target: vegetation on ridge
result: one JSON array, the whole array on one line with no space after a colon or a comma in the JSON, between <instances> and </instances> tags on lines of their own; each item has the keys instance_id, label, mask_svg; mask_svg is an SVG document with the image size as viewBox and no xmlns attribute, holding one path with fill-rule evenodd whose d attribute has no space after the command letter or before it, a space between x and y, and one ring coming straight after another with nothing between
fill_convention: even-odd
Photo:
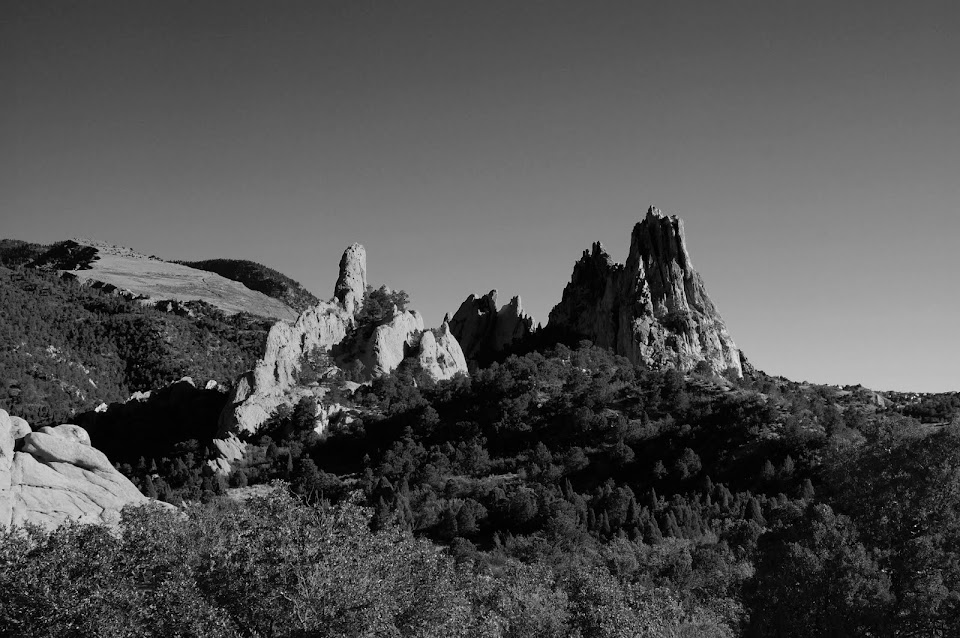
<instances>
[{"instance_id":1,"label":"vegetation on ridge","mask_svg":"<svg viewBox=\"0 0 960 638\"><path fill-rule=\"evenodd\" d=\"M197 261L181 261L175 262L196 269L212 272L240 283L251 289L283 302L298 312L318 303L318 298L306 289L298 282L273 269L253 261L232 259L213 259Z\"/></svg>"},{"instance_id":2,"label":"vegetation on ridge","mask_svg":"<svg viewBox=\"0 0 960 638\"><path fill-rule=\"evenodd\" d=\"M54 273L28 268L0 268L0 407L38 426L68 422L77 413L92 409L101 402L124 401L134 392L155 389L189 375L202 384L211 379L229 383L250 367L262 353L270 321L240 314L230 316L200 301L178 305L179 313L164 311L61 278Z\"/></svg>"}]
</instances>

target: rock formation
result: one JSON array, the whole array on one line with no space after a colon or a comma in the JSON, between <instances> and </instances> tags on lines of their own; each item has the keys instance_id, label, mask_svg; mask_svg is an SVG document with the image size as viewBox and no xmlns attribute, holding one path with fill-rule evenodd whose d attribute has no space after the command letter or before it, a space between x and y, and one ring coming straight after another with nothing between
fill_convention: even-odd
<instances>
[{"instance_id":1,"label":"rock formation","mask_svg":"<svg viewBox=\"0 0 960 638\"><path fill-rule=\"evenodd\" d=\"M359 360L368 374L372 376L380 376L396 369L405 358L413 353L420 341L420 336L424 331L424 323L421 315L415 311L408 311L397 312L395 308L392 316L387 322L375 327L372 334L358 353L352 353L348 356Z\"/></svg>"},{"instance_id":2,"label":"rock formation","mask_svg":"<svg viewBox=\"0 0 960 638\"><path fill-rule=\"evenodd\" d=\"M427 373L438 379L447 378L466 369L461 349L448 329L426 339L429 352L421 352L424 332L422 315L414 311L394 311L385 321L373 326L356 326L356 316L362 307L366 285L366 254L362 245L354 244L346 250L341 260L334 298L331 302L322 302L302 313L294 323L278 322L269 331L264 355L253 369L240 377L220 418L219 443L215 443L222 456L238 458L242 447L230 439L231 435L255 432L281 404L293 405L304 395L317 393L312 389L298 385L297 380L305 356L315 353L328 354L344 367L355 361L362 363L364 375L372 377L392 372L406 357L414 356L428 362Z\"/></svg>"},{"instance_id":3,"label":"rock formation","mask_svg":"<svg viewBox=\"0 0 960 638\"><path fill-rule=\"evenodd\" d=\"M125 505L149 502L130 481L116 470L102 452L90 446L90 438L81 427L69 424L42 428L34 433L25 421L0 410L0 528L31 523L53 528L68 520L85 522L115 524L119 522L120 511Z\"/></svg>"},{"instance_id":4,"label":"rock formation","mask_svg":"<svg viewBox=\"0 0 960 638\"><path fill-rule=\"evenodd\" d=\"M466 370L466 361L460 345L453 335L449 324L445 321L438 330L424 332L419 345L418 361L422 369L435 379L449 379L459 372Z\"/></svg>"},{"instance_id":5,"label":"rock formation","mask_svg":"<svg viewBox=\"0 0 960 638\"><path fill-rule=\"evenodd\" d=\"M295 404L304 391L296 387L296 377L300 370L302 357L314 350L327 351L334 345L343 340L353 320L343 307L322 302L302 313L295 323L277 322L269 331L264 355L256 364L255 368L242 375L237 381L231 394L226 408L220 419L221 434L238 431L254 432L282 404Z\"/></svg>"},{"instance_id":6,"label":"rock formation","mask_svg":"<svg viewBox=\"0 0 960 638\"><path fill-rule=\"evenodd\" d=\"M636 362L652 367L674 367L687 372L703 360L717 373L730 369L742 377L741 356L723 321L706 292L702 278L693 268L686 246L682 221L675 216L667 216L651 206L645 218L633 228L629 255L625 264L615 263L600 243L595 243L575 265L571 280L564 290L561 302L551 310L548 326L568 334L588 339L600 346L610 348Z\"/></svg>"},{"instance_id":7,"label":"rock formation","mask_svg":"<svg viewBox=\"0 0 960 638\"><path fill-rule=\"evenodd\" d=\"M533 328L533 318L523 313L519 296L513 297L509 303L498 309L497 304L497 290L493 290L479 298L471 294L461 305L450 321L450 330L459 343L467 359L487 358L515 342L521 340L531 333Z\"/></svg>"},{"instance_id":8,"label":"rock formation","mask_svg":"<svg viewBox=\"0 0 960 638\"><path fill-rule=\"evenodd\" d=\"M357 242L346 249L341 259L339 267L339 276L335 286L335 298L344 308L348 314L355 315L362 306L367 284L366 273L366 255L365 248Z\"/></svg>"}]
</instances>

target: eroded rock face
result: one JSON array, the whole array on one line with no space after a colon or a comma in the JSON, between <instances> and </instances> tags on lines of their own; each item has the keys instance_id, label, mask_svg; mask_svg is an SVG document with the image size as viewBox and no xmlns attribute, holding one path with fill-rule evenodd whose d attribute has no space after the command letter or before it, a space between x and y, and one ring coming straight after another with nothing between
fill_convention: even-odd
<instances>
[{"instance_id":1,"label":"eroded rock face","mask_svg":"<svg viewBox=\"0 0 960 638\"><path fill-rule=\"evenodd\" d=\"M650 367L674 367L687 372L703 360L717 373L731 369L742 377L741 356L722 319L706 292L702 278L693 268L686 246L682 221L678 217L665 215L652 206L646 216L633 230L629 255L625 264L616 263L598 242L575 265L571 280L564 290L562 300L550 313L549 325L571 334L577 335Z\"/></svg>"},{"instance_id":2,"label":"eroded rock face","mask_svg":"<svg viewBox=\"0 0 960 638\"><path fill-rule=\"evenodd\" d=\"M395 312L389 321L375 328L372 335L359 354L358 358L371 376L379 376L390 372L398 367L405 357L413 355L424 329L424 323L421 315L417 311Z\"/></svg>"},{"instance_id":3,"label":"eroded rock face","mask_svg":"<svg viewBox=\"0 0 960 638\"><path fill-rule=\"evenodd\" d=\"M424 326L422 316L414 311L393 312L388 319L359 338L356 334L356 314L362 307L366 285L366 255L363 246L354 243L342 256L334 301L321 303L303 312L294 323L278 322L269 331L264 355L253 369L238 379L220 419L219 436L223 442L216 445L222 459L231 460L238 458L238 446L228 440L230 435L253 434L282 405L295 405L300 398L315 392L296 383L304 356L316 352L332 356L335 348L337 362L345 366L354 361L362 362L364 373L370 378L391 372L408 356L419 356ZM439 378L449 378L458 371L467 371L458 343L450 332L442 331L426 341L431 351L423 358L429 362L428 373ZM224 470L218 460L217 469Z\"/></svg>"},{"instance_id":4,"label":"eroded rock face","mask_svg":"<svg viewBox=\"0 0 960 638\"><path fill-rule=\"evenodd\" d=\"M485 358L503 350L507 346L526 337L533 330L533 319L522 311L520 298L517 296L501 308L497 308L497 291L493 290L479 298L471 294L461 305L450 321L450 330L460 345L467 359Z\"/></svg>"},{"instance_id":5,"label":"eroded rock face","mask_svg":"<svg viewBox=\"0 0 960 638\"><path fill-rule=\"evenodd\" d=\"M296 392L296 379L301 367L302 357L314 350L327 351L345 338L348 329L353 323L353 316L343 307L336 304L322 302L316 306L308 309L302 313L294 324L279 321L269 331L264 355L257 363L254 369L241 376L235 385L225 410L220 419L220 429L222 437L231 432L254 432L281 404L293 404L303 395Z\"/></svg>"},{"instance_id":6,"label":"eroded rock face","mask_svg":"<svg viewBox=\"0 0 960 638\"><path fill-rule=\"evenodd\" d=\"M435 379L450 379L458 373L466 371L467 365L461 346L451 332L450 325L445 321L437 331L428 330L424 332L419 345L418 361L422 369Z\"/></svg>"},{"instance_id":7,"label":"eroded rock face","mask_svg":"<svg viewBox=\"0 0 960 638\"><path fill-rule=\"evenodd\" d=\"M69 424L43 428L33 433L24 420L9 417L5 411L0 410L0 527L30 523L52 528L68 520L84 522L114 524L119 523L120 511L125 505L149 502L130 481L116 470L102 452L90 446L89 436L81 427Z\"/></svg>"},{"instance_id":8,"label":"eroded rock face","mask_svg":"<svg viewBox=\"0 0 960 638\"><path fill-rule=\"evenodd\" d=\"M347 248L342 257L340 263L339 276L335 286L335 298L352 317L362 306L367 284L366 271L366 255L365 248L361 245L356 243Z\"/></svg>"}]
</instances>

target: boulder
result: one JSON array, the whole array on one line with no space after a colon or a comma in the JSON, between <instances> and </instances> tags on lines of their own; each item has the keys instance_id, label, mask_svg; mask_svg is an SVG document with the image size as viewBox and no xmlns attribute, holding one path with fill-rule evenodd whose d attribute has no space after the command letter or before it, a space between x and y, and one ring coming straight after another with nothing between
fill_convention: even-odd
<instances>
[{"instance_id":1,"label":"boulder","mask_svg":"<svg viewBox=\"0 0 960 638\"><path fill-rule=\"evenodd\" d=\"M645 218L633 228L629 255L625 264L616 263L598 242L576 263L570 283L565 287L561 301L550 313L548 326L567 335L591 340L597 345L610 348L635 362L651 367L674 367L683 371L690 371L703 360L718 374L731 369L738 377L744 373L741 354L728 332L724 322L707 293L701 276L694 270L686 245L683 224L678 217L665 215L658 209L650 207Z\"/></svg>"},{"instance_id":2,"label":"boulder","mask_svg":"<svg viewBox=\"0 0 960 638\"><path fill-rule=\"evenodd\" d=\"M73 441L86 446L91 446L91 440L89 435L86 430L79 426L71 424L63 424L55 427L42 427L38 432L51 435L55 437L65 439L69 441Z\"/></svg>"},{"instance_id":3,"label":"boulder","mask_svg":"<svg viewBox=\"0 0 960 638\"><path fill-rule=\"evenodd\" d=\"M12 426L12 430L14 439L19 439L32 431L27 421L21 417L13 416L9 416L10 421Z\"/></svg>"},{"instance_id":4,"label":"boulder","mask_svg":"<svg viewBox=\"0 0 960 638\"><path fill-rule=\"evenodd\" d=\"M143 504L149 502L130 481L115 469L103 453L90 446L88 434L78 426L70 424L42 428L37 432L30 432L29 426L12 419L0 409L0 527L33 523L50 529L70 520L82 522L115 524L119 521L121 508L130 504Z\"/></svg>"}]
</instances>

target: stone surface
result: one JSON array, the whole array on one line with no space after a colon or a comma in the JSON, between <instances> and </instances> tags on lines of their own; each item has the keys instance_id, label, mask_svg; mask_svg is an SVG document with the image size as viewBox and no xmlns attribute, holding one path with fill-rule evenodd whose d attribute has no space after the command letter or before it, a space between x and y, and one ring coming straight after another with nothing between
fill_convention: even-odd
<instances>
[{"instance_id":1,"label":"stone surface","mask_svg":"<svg viewBox=\"0 0 960 638\"><path fill-rule=\"evenodd\" d=\"M740 377L743 371L740 352L730 336L722 319L706 292L702 278L694 269L687 250L682 222L677 216L668 216L651 206L645 218L633 228L629 255L625 264L616 263L598 242L576 263L571 280L564 290L562 300L550 313L549 326L567 334L588 339L600 346L610 348L634 361L654 368L674 367L687 372L703 360L718 374L730 369Z\"/></svg>"},{"instance_id":2,"label":"stone surface","mask_svg":"<svg viewBox=\"0 0 960 638\"><path fill-rule=\"evenodd\" d=\"M354 319L340 305L322 302L302 313L294 324L279 321L269 331L264 355L257 363L254 369L242 375L235 384L226 408L220 420L221 437L230 432L254 432L279 405L294 403L297 398L290 394L296 383L296 378L300 370L302 357L313 350L326 351L343 340Z\"/></svg>"},{"instance_id":3,"label":"stone surface","mask_svg":"<svg viewBox=\"0 0 960 638\"><path fill-rule=\"evenodd\" d=\"M471 294L461 305L450 321L450 330L460 345L467 359L489 358L515 342L520 341L533 331L533 318L523 313L519 296L515 297L500 309L497 305L497 291L493 290L479 298Z\"/></svg>"},{"instance_id":4,"label":"stone surface","mask_svg":"<svg viewBox=\"0 0 960 638\"><path fill-rule=\"evenodd\" d=\"M86 446L91 446L91 441L89 435L86 430L79 426L71 424L63 424L53 427L42 427L38 432L76 442Z\"/></svg>"},{"instance_id":5,"label":"stone surface","mask_svg":"<svg viewBox=\"0 0 960 638\"><path fill-rule=\"evenodd\" d=\"M362 245L355 243L346 249L340 261L339 274L335 287L335 298L350 315L355 315L362 306L367 284L366 271L366 254L365 249Z\"/></svg>"},{"instance_id":6,"label":"stone surface","mask_svg":"<svg viewBox=\"0 0 960 638\"><path fill-rule=\"evenodd\" d=\"M16 422L0 409L0 528L31 523L51 528L69 520L84 522L115 524L119 522L120 510L128 504L141 504L149 502L128 479L114 469L105 455L89 445L89 438L83 429L71 424L42 428L37 432L25 431L19 418Z\"/></svg>"},{"instance_id":7,"label":"stone surface","mask_svg":"<svg viewBox=\"0 0 960 638\"><path fill-rule=\"evenodd\" d=\"M461 372L465 372L467 368L465 357L460 345L452 333L449 324L445 321L437 331L429 330L423 333L419 346L418 362L424 371L435 379L449 379Z\"/></svg>"},{"instance_id":8,"label":"stone surface","mask_svg":"<svg viewBox=\"0 0 960 638\"><path fill-rule=\"evenodd\" d=\"M297 313L285 303L212 272L201 270L143 255L129 249L96 241L79 239L61 244L38 259L39 266L58 270L101 290L147 303L174 302L169 310L187 312L180 304L198 300L211 304L229 314L247 312L259 316L283 320L293 320Z\"/></svg>"},{"instance_id":9,"label":"stone surface","mask_svg":"<svg viewBox=\"0 0 960 638\"><path fill-rule=\"evenodd\" d=\"M369 378L391 372L408 356L418 356L424 328L422 316L415 311L394 312L381 324L358 329L355 317L361 306L366 285L366 253L362 246L354 243L342 256L334 301L321 303L303 312L294 323L278 322L269 330L264 354L253 369L238 377L219 423L219 438L254 433L282 405L294 405L303 396L316 393L297 382L304 356L313 353L327 354L344 367L358 360L363 366L364 374ZM460 370L467 370L455 339L449 330L441 330L429 343L431 351L424 359L431 362L428 373L436 373L438 378L448 378Z\"/></svg>"},{"instance_id":10,"label":"stone surface","mask_svg":"<svg viewBox=\"0 0 960 638\"><path fill-rule=\"evenodd\" d=\"M33 431L26 420L16 416L10 416L9 418L12 426L12 430L14 439L18 439Z\"/></svg>"},{"instance_id":11,"label":"stone surface","mask_svg":"<svg viewBox=\"0 0 960 638\"><path fill-rule=\"evenodd\" d=\"M417 311L397 312L385 323L376 327L369 339L358 354L358 358L370 376L380 376L396 369L405 358L414 354L424 329L424 323L422 317Z\"/></svg>"}]
</instances>

